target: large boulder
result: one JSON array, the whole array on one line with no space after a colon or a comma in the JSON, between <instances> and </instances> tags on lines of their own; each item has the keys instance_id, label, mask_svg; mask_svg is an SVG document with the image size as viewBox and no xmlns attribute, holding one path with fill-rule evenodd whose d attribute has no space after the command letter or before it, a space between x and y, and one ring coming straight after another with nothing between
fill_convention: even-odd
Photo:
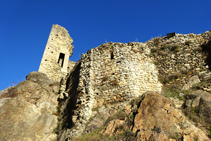
<instances>
[{"instance_id":1,"label":"large boulder","mask_svg":"<svg viewBox=\"0 0 211 141\"><path fill-rule=\"evenodd\" d=\"M203 124L207 126L207 127L211 127L211 94L205 91L201 90L197 90L192 92L186 96L186 101L185 106L186 106L184 110L187 115L189 115L194 118L194 114L195 115L195 119L192 119Z\"/></svg>"},{"instance_id":2,"label":"large boulder","mask_svg":"<svg viewBox=\"0 0 211 141\"><path fill-rule=\"evenodd\" d=\"M57 106L58 104L57 99L57 95L54 94L59 92L59 83L53 83L49 80L45 74L37 72L32 72L27 76L27 80L21 82L16 86L9 89L1 92L0 99L0 141L8 141L12 140L19 141L50 141L56 139L56 134L52 133L57 126L57 116L55 115L57 112Z\"/></svg>"},{"instance_id":3,"label":"large boulder","mask_svg":"<svg viewBox=\"0 0 211 141\"><path fill-rule=\"evenodd\" d=\"M189 79L188 83L183 86L182 89L183 90L189 90L193 85L201 82L198 76L196 75L194 76L193 76Z\"/></svg>"},{"instance_id":4,"label":"large boulder","mask_svg":"<svg viewBox=\"0 0 211 141\"><path fill-rule=\"evenodd\" d=\"M194 126L194 124L186 118L186 117L179 109L175 108L175 107L171 100L168 99L159 94L155 93L145 93L142 97L142 99L136 115L135 115L133 131L137 133L137 136L138 140L169 140L176 139L174 140L183 139L184 141L191 140L208 141L209 139L208 138L202 130Z\"/></svg>"},{"instance_id":5,"label":"large boulder","mask_svg":"<svg viewBox=\"0 0 211 141\"><path fill-rule=\"evenodd\" d=\"M46 74L38 72L34 72L36 71L30 73L26 76L26 80L30 80L31 81L39 84L43 86L49 86L50 82L50 81Z\"/></svg>"}]
</instances>

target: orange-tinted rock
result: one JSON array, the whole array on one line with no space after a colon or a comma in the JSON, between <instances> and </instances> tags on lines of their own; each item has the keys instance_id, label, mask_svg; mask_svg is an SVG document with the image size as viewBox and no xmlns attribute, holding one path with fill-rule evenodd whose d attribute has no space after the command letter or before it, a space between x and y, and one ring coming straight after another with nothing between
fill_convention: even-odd
<instances>
[{"instance_id":1,"label":"orange-tinted rock","mask_svg":"<svg viewBox=\"0 0 211 141\"><path fill-rule=\"evenodd\" d=\"M182 114L181 110L175 108L172 102L168 99L156 93L145 93L141 102L138 112L135 117L134 124L133 132L137 132L137 137L141 140L154 140L158 138L161 140L166 140L183 138L185 141L197 139L201 141L208 141L208 138L203 131L196 127Z\"/></svg>"}]
</instances>

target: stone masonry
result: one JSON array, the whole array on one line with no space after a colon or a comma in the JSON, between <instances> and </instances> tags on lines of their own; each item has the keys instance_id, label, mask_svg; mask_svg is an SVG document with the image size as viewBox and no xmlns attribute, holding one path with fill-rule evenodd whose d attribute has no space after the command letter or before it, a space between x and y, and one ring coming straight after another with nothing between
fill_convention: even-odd
<instances>
[{"instance_id":1,"label":"stone masonry","mask_svg":"<svg viewBox=\"0 0 211 141\"><path fill-rule=\"evenodd\" d=\"M69 62L69 57L72 56L73 49L72 42L73 44L73 39L69 36L68 31L64 28L56 24L57 25L53 25L48 39L47 43L41 62L40 66L38 71L44 73L52 80L56 81L60 81L62 77L66 77L68 68L70 63Z\"/></svg>"},{"instance_id":2,"label":"stone masonry","mask_svg":"<svg viewBox=\"0 0 211 141\"><path fill-rule=\"evenodd\" d=\"M71 56L73 48L72 43L73 41L66 30L62 27L58 25L53 25L40 66L39 71L46 73L49 78L53 80L59 81L62 77L65 78L69 77L67 83L65 79L62 85L64 86L63 93L65 93L66 97L62 96L62 103L60 117L61 121L59 127L61 129L58 136L60 141L67 140L82 134L85 129L87 124L92 116L93 109L98 108L102 108L117 105L123 102L129 101L141 95L147 91L155 91L161 93L162 85L158 79L158 76L168 77L184 73L184 75L186 72L188 77L182 77L175 80L179 81L184 86L192 76L198 74L201 79L211 79L210 66L206 60L211 60L208 52L204 52L210 48L208 42L211 38L211 32L207 32L197 35L192 34L184 35L175 33L171 36L158 37L148 41L146 43L130 42L128 44L124 43L113 43L103 44L82 54L81 58L77 63L69 61L69 56ZM210 85L203 89L209 90Z\"/></svg>"},{"instance_id":3,"label":"stone masonry","mask_svg":"<svg viewBox=\"0 0 211 141\"><path fill-rule=\"evenodd\" d=\"M151 51L151 55L150 53L151 58L156 65L160 76L168 78L173 76L177 76L185 74L185 77L179 77L179 78L175 80L182 85L183 85L187 84L189 80L192 76L197 75L199 76L200 80L207 80L211 79L211 71L210 73L211 67L210 54L211 54L210 50L211 46L211 31L205 31L207 32L201 34L197 34L197 35L192 33L188 34L176 34L172 37L170 38L166 38L166 36L162 37L153 38L153 39L147 41L146 43ZM211 84L207 84L202 86L201 89L206 91L211 92Z\"/></svg>"},{"instance_id":4,"label":"stone masonry","mask_svg":"<svg viewBox=\"0 0 211 141\"><path fill-rule=\"evenodd\" d=\"M69 132L65 138L71 138L77 136L81 134L85 128L86 123L87 123L92 115L92 109L100 107L114 105L125 101L129 101L133 98L141 95L147 91L152 91L161 92L162 84L158 80L158 72L155 66L149 56L150 52L147 45L143 43L112 43L107 44L103 44L95 48L88 51L87 53L83 54L78 65L80 64L79 83L78 81L77 93L76 108L73 112L72 121L76 128ZM70 92L69 94L70 97L74 97ZM67 89L74 84L69 83L69 87Z\"/></svg>"}]
</instances>

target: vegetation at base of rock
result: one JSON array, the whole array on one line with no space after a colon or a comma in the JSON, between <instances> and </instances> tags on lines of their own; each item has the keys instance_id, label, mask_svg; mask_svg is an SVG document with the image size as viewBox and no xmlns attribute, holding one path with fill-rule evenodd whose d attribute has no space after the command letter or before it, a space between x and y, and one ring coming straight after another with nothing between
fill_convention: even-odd
<instances>
[{"instance_id":1,"label":"vegetation at base of rock","mask_svg":"<svg viewBox=\"0 0 211 141\"><path fill-rule=\"evenodd\" d=\"M162 94L166 97L171 97L180 99L182 97L179 97L179 93L181 92L181 88L179 87L182 87L178 84L176 83L172 83L174 84L167 85L162 88Z\"/></svg>"},{"instance_id":2,"label":"vegetation at base of rock","mask_svg":"<svg viewBox=\"0 0 211 141\"><path fill-rule=\"evenodd\" d=\"M200 118L198 114L199 113L198 108L199 107L193 107L195 108L192 107L190 108L183 109L183 110L185 114L190 120L196 122L194 123L199 123L200 122Z\"/></svg>"},{"instance_id":3,"label":"vegetation at base of rock","mask_svg":"<svg viewBox=\"0 0 211 141\"><path fill-rule=\"evenodd\" d=\"M99 109L99 107L95 107L97 108L92 108L92 111L98 111Z\"/></svg>"},{"instance_id":4,"label":"vegetation at base of rock","mask_svg":"<svg viewBox=\"0 0 211 141\"><path fill-rule=\"evenodd\" d=\"M121 110L120 110L111 117L110 117L105 121L104 126L107 126L108 123L114 119L118 119L116 118L120 119L122 119L127 116L122 112L124 112L122 108Z\"/></svg>"},{"instance_id":5,"label":"vegetation at base of rock","mask_svg":"<svg viewBox=\"0 0 211 141\"><path fill-rule=\"evenodd\" d=\"M58 134L59 132L59 130L58 125L53 131L53 133Z\"/></svg>"},{"instance_id":6,"label":"vegetation at base of rock","mask_svg":"<svg viewBox=\"0 0 211 141\"><path fill-rule=\"evenodd\" d=\"M211 137L211 127L207 127L208 131L208 136Z\"/></svg>"},{"instance_id":7,"label":"vegetation at base of rock","mask_svg":"<svg viewBox=\"0 0 211 141\"><path fill-rule=\"evenodd\" d=\"M156 132L159 133L161 132L161 129L158 127L154 126L153 130L152 128L151 130Z\"/></svg>"},{"instance_id":8,"label":"vegetation at base of rock","mask_svg":"<svg viewBox=\"0 0 211 141\"><path fill-rule=\"evenodd\" d=\"M101 129L102 128L98 129L94 131L91 133L84 135L81 136L73 139L70 141L100 141L98 140L103 141L121 141L119 140L124 141L131 141L136 139L135 134L136 133L131 132L133 131L128 130L120 134L110 136L101 134L99 133Z\"/></svg>"},{"instance_id":9,"label":"vegetation at base of rock","mask_svg":"<svg viewBox=\"0 0 211 141\"><path fill-rule=\"evenodd\" d=\"M58 116L59 116L59 115L61 111L61 106L58 105L57 107L57 111L52 114Z\"/></svg>"},{"instance_id":10,"label":"vegetation at base of rock","mask_svg":"<svg viewBox=\"0 0 211 141\"><path fill-rule=\"evenodd\" d=\"M124 131L120 133L119 134L111 135L106 135L101 133L105 128L111 120L118 119L122 120L126 118L124 117L130 117L126 123L127 125L128 123L130 127L131 126L133 122L133 116L130 116L126 114L123 110L119 110L114 116L108 118L102 127L99 128L88 134L82 135L79 137L72 139L72 141L85 141L89 140L96 141L100 140L101 141L117 141L121 140L124 141L135 140L135 133L130 130L124 130L123 126L118 126L116 129L116 131Z\"/></svg>"},{"instance_id":11,"label":"vegetation at base of rock","mask_svg":"<svg viewBox=\"0 0 211 141\"><path fill-rule=\"evenodd\" d=\"M207 84L208 86L211 82L211 78L210 80L206 80L201 82L197 84L194 84L192 88L190 89L193 90L199 90L204 88L204 86L205 88Z\"/></svg>"},{"instance_id":12,"label":"vegetation at base of rock","mask_svg":"<svg viewBox=\"0 0 211 141\"><path fill-rule=\"evenodd\" d=\"M153 64L158 65L158 62L157 61L153 61Z\"/></svg>"}]
</instances>

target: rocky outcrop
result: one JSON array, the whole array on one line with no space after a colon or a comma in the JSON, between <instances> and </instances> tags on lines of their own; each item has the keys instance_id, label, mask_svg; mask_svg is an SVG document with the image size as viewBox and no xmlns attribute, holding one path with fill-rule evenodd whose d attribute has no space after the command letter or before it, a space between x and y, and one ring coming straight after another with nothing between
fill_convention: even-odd
<instances>
[{"instance_id":1,"label":"rocky outcrop","mask_svg":"<svg viewBox=\"0 0 211 141\"><path fill-rule=\"evenodd\" d=\"M112 105L108 107L97 109L95 109L93 116L90 121L87 125L84 134L91 133L93 131L101 136L101 139L109 140L115 137L116 140L121 140L125 141L129 140L144 141L175 141L179 140L184 141L192 141L196 140L201 141L210 141L206 134L202 130L195 126L195 124L184 115L180 109L177 109L172 101L155 92L146 92L140 97L133 100L129 103L123 103L120 105ZM90 139L94 140L98 137L93 137ZM72 140L80 140L80 138L75 138ZM90 137L87 134L86 137Z\"/></svg>"},{"instance_id":2,"label":"rocky outcrop","mask_svg":"<svg viewBox=\"0 0 211 141\"><path fill-rule=\"evenodd\" d=\"M201 82L196 74L195 76L191 77L188 83L183 86L182 89L183 90L189 90L193 85Z\"/></svg>"},{"instance_id":3,"label":"rocky outcrop","mask_svg":"<svg viewBox=\"0 0 211 141\"><path fill-rule=\"evenodd\" d=\"M141 102L134 120L134 123L133 132L137 132L137 138L140 140L149 140L153 138L155 140L162 140L160 141L174 139L176 140L181 139L186 141L189 140L198 140L202 141L209 140L208 138L203 131L198 128L182 114L181 110L176 109L171 101L165 98L158 94L154 93L147 93L143 95Z\"/></svg>"},{"instance_id":4,"label":"rocky outcrop","mask_svg":"<svg viewBox=\"0 0 211 141\"><path fill-rule=\"evenodd\" d=\"M194 91L187 95L186 98L185 108L184 110L185 112L189 117L190 118L197 123L204 125L204 127L211 127L211 94L205 91L199 90L195 91Z\"/></svg>"},{"instance_id":5,"label":"rocky outcrop","mask_svg":"<svg viewBox=\"0 0 211 141\"><path fill-rule=\"evenodd\" d=\"M32 72L27 76L25 81L19 83L17 86L13 87L6 91L1 92L0 99L0 132L0 141L10 141L14 140L17 141L48 141L56 140L56 134L52 133L57 126L57 106L58 104L57 99L57 95L54 94L59 92L60 83L51 82L45 74L36 72Z\"/></svg>"}]
</instances>

